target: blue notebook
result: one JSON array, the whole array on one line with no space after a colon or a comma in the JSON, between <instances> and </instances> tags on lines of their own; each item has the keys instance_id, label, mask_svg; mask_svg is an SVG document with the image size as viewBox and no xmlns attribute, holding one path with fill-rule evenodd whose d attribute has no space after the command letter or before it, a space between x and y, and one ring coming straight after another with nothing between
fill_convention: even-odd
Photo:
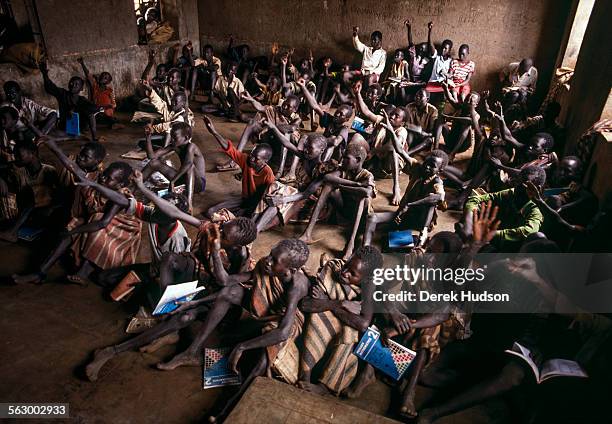
<instances>
[{"instance_id":1,"label":"blue notebook","mask_svg":"<svg viewBox=\"0 0 612 424\"><path fill-rule=\"evenodd\" d=\"M414 245L413 230L404 230L400 231L393 231L388 234L389 248L400 248L413 247Z\"/></svg>"},{"instance_id":2,"label":"blue notebook","mask_svg":"<svg viewBox=\"0 0 612 424\"><path fill-rule=\"evenodd\" d=\"M364 119L357 117L355 117L351 125L351 128L358 132L365 134L370 134L373 132L373 128L368 125L364 120Z\"/></svg>"},{"instance_id":3,"label":"blue notebook","mask_svg":"<svg viewBox=\"0 0 612 424\"><path fill-rule=\"evenodd\" d=\"M569 189L569 187L566 187L562 188L553 188L545 189L543 192L543 196L546 197L554 196L567 192Z\"/></svg>"},{"instance_id":4,"label":"blue notebook","mask_svg":"<svg viewBox=\"0 0 612 424\"><path fill-rule=\"evenodd\" d=\"M237 385L241 384L241 379L240 375L233 372L228 368L228 358L231 352L230 348L224 347L226 348L205 348L204 353L203 387L205 389L233 385Z\"/></svg>"},{"instance_id":5,"label":"blue notebook","mask_svg":"<svg viewBox=\"0 0 612 424\"><path fill-rule=\"evenodd\" d=\"M75 112L72 112L66 121L66 133L67 135L76 136L80 136L80 131L79 114Z\"/></svg>"},{"instance_id":6,"label":"blue notebook","mask_svg":"<svg viewBox=\"0 0 612 424\"><path fill-rule=\"evenodd\" d=\"M18 238L25 241L33 241L39 238L41 234L42 234L44 230L43 228L21 227L18 231Z\"/></svg>"},{"instance_id":7,"label":"blue notebook","mask_svg":"<svg viewBox=\"0 0 612 424\"><path fill-rule=\"evenodd\" d=\"M409 367L416 356L416 352L401 345L391 340L388 347L384 347L380 340L381 334L375 326L371 326L366 331L353 352L353 354L369 363L376 368L398 381Z\"/></svg>"}]
</instances>

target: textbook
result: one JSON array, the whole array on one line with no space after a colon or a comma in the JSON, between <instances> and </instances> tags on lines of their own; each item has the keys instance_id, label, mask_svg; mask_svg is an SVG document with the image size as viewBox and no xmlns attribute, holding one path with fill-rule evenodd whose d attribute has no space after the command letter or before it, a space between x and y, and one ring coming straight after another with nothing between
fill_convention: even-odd
<instances>
[{"instance_id":1,"label":"textbook","mask_svg":"<svg viewBox=\"0 0 612 424\"><path fill-rule=\"evenodd\" d=\"M131 294L134 290L136 285L140 283L141 281L138 275L132 270L119 282L115 288L111 291L110 296L113 301L119 301L123 299L127 299L127 296Z\"/></svg>"},{"instance_id":2,"label":"textbook","mask_svg":"<svg viewBox=\"0 0 612 424\"><path fill-rule=\"evenodd\" d=\"M548 379L561 376L570 377L575 377L588 378L587 374L577 362L571 360L561 359L551 359L544 361L538 361L529 349L516 342L514 342L512 349L505 350L505 352L523 359L531 368L534 373L537 383L539 384Z\"/></svg>"},{"instance_id":3,"label":"textbook","mask_svg":"<svg viewBox=\"0 0 612 424\"><path fill-rule=\"evenodd\" d=\"M388 244L389 248L400 248L413 247L414 245L413 230L403 230L401 231L397 231L389 232L388 237Z\"/></svg>"},{"instance_id":4,"label":"textbook","mask_svg":"<svg viewBox=\"0 0 612 424\"><path fill-rule=\"evenodd\" d=\"M21 227L18 231L18 238L22 240L30 242L35 240L38 239L43 232L44 230L43 228Z\"/></svg>"},{"instance_id":5,"label":"textbook","mask_svg":"<svg viewBox=\"0 0 612 424\"><path fill-rule=\"evenodd\" d=\"M68 118L66 120L66 124L65 131L67 135L74 136L78 136L80 135L80 131L79 114L75 112L72 112Z\"/></svg>"},{"instance_id":6,"label":"textbook","mask_svg":"<svg viewBox=\"0 0 612 424\"><path fill-rule=\"evenodd\" d=\"M153 316L170 313L175 310L180 306L176 302L185 302L190 301L194 298L196 294L205 289L204 287L197 287L198 281L195 281L177 284L167 286L152 314Z\"/></svg>"},{"instance_id":7,"label":"textbook","mask_svg":"<svg viewBox=\"0 0 612 424\"><path fill-rule=\"evenodd\" d=\"M408 368L416 356L416 352L391 340L388 347L383 346L380 340L381 334L374 325L368 328L355 348L353 354L369 363L395 380L399 380Z\"/></svg>"},{"instance_id":8,"label":"textbook","mask_svg":"<svg viewBox=\"0 0 612 424\"><path fill-rule=\"evenodd\" d=\"M372 134L374 128L368 125L367 125L364 119L357 117L355 117L350 127L358 132L368 134Z\"/></svg>"},{"instance_id":9,"label":"textbook","mask_svg":"<svg viewBox=\"0 0 612 424\"><path fill-rule=\"evenodd\" d=\"M231 371L228 367L228 359L231 352L231 348L227 347L221 348L204 348L204 355L203 384L203 389L241 384L241 376Z\"/></svg>"}]
</instances>

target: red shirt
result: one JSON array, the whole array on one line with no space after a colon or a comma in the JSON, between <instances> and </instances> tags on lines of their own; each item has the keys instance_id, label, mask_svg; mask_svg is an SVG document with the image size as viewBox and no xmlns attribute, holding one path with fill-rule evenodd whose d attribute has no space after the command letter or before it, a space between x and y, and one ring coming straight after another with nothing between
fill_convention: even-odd
<instances>
[{"instance_id":1,"label":"red shirt","mask_svg":"<svg viewBox=\"0 0 612 424\"><path fill-rule=\"evenodd\" d=\"M242 169L242 197L246 199L250 198L256 195L261 195L270 184L274 183L275 177L271 168L266 164L258 174L254 168L248 166L248 154L239 151L235 148L230 140L228 140L228 148L224 152Z\"/></svg>"}]
</instances>

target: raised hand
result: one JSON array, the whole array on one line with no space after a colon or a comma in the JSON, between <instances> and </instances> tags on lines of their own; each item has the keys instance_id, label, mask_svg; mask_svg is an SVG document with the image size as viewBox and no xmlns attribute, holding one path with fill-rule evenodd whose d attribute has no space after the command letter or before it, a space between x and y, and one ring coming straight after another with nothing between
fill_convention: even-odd
<instances>
[{"instance_id":1,"label":"raised hand","mask_svg":"<svg viewBox=\"0 0 612 424\"><path fill-rule=\"evenodd\" d=\"M204 114L203 119L205 126L210 133L213 133L215 130L215 128L212 122L208 116Z\"/></svg>"},{"instance_id":2,"label":"raised hand","mask_svg":"<svg viewBox=\"0 0 612 424\"><path fill-rule=\"evenodd\" d=\"M279 46L277 42L273 42L271 47L271 51L272 55L274 55L278 54L279 50Z\"/></svg>"},{"instance_id":3,"label":"raised hand","mask_svg":"<svg viewBox=\"0 0 612 424\"><path fill-rule=\"evenodd\" d=\"M325 61L324 59L323 64L324 68L329 68L332 64L332 59L330 58L325 58Z\"/></svg>"},{"instance_id":4,"label":"raised hand","mask_svg":"<svg viewBox=\"0 0 612 424\"><path fill-rule=\"evenodd\" d=\"M525 190L527 195L530 200L542 200L542 196L540 190L536 187L534 183L530 181L529 181L524 184Z\"/></svg>"},{"instance_id":5,"label":"raised hand","mask_svg":"<svg viewBox=\"0 0 612 424\"><path fill-rule=\"evenodd\" d=\"M407 27L410 27L411 25L410 21L409 19L405 19L404 21L404 25Z\"/></svg>"},{"instance_id":6,"label":"raised hand","mask_svg":"<svg viewBox=\"0 0 612 424\"><path fill-rule=\"evenodd\" d=\"M78 57L76 60L79 64L83 64L84 61L82 57Z\"/></svg>"},{"instance_id":7,"label":"raised hand","mask_svg":"<svg viewBox=\"0 0 612 424\"><path fill-rule=\"evenodd\" d=\"M143 184L143 176L141 171L139 170L134 170L130 178L133 183L137 186L139 186Z\"/></svg>"},{"instance_id":8,"label":"raised hand","mask_svg":"<svg viewBox=\"0 0 612 424\"><path fill-rule=\"evenodd\" d=\"M498 206L493 207L492 201L488 200L487 204L482 203L479 209L474 210L473 217L473 240L476 242L481 242L488 243L493 239L501 222L497 220Z\"/></svg>"},{"instance_id":9,"label":"raised hand","mask_svg":"<svg viewBox=\"0 0 612 424\"><path fill-rule=\"evenodd\" d=\"M427 23L428 30L430 30L431 31L433 27L433 25L434 25L432 21L431 21Z\"/></svg>"},{"instance_id":10,"label":"raised hand","mask_svg":"<svg viewBox=\"0 0 612 424\"><path fill-rule=\"evenodd\" d=\"M357 26L353 26L353 36L357 36L359 32L359 27Z\"/></svg>"}]
</instances>

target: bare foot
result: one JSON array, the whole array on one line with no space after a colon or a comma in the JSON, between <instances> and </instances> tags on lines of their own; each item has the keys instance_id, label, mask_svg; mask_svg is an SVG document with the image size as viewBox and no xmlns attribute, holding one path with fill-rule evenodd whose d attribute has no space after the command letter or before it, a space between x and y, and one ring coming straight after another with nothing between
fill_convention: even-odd
<instances>
[{"instance_id":1,"label":"bare foot","mask_svg":"<svg viewBox=\"0 0 612 424\"><path fill-rule=\"evenodd\" d=\"M298 381L297 386L302 389L309 392L321 395L329 394L329 389L328 391L327 387L322 384L314 384L307 381Z\"/></svg>"},{"instance_id":2,"label":"bare foot","mask_svg":"<svg viewBox=\"0 0 612 424\"><path fill-rule=\"evenodd\" d=\"M85 287L90 283L90 280L87 278L78 274L73 274L75 275L69 275L66 277L69 282L70 283Z\"/></svg>"},{"instance_id":3,"label":"bare foot","mask_svg":"<svg viewBox=\"0 0 612 424\"><path fill-rule=\"evenodd\" d=\"M397 193L394 193L390 203L391 205L395 206L399 205L401 199L401 195L398 191Z\"/></svg>"},{"instance_id":4,"label":"bare foot","mask_svg":"<svg viewBox=\"0 0 612 424\"><path fill-rule=\"evenodd\" d=\"M0 239L5 240L3 241L11 242L13 243L18 241L18 237L17 232L13 231L0 231Z\"/></svg>"},{"instance_id":5,"label":"bare foot","mask_svg":"<svg viewBox=\"0 0 612 424\"><path fill-rule=\"evenodd\" d=\"M349 387L342 392L342 395L346 397L351 399L359 397L365 388L375 381L375 373L373 368L368 364L362 372L358 373L357 377Z\"/></svg>"},{"instance_id":6,"label":"bare foot","mask_svg":"<svg viewBox=\"0 0 612 424\"><path fill-rule=\"evenodd\" d=\"M177 355L171 360L167 362L163 363L158 363L156 367L160 370L172 370L178 367L183 366L197 366L201 365L201 360L200 355L194 354L187 351Z\"/></svg>"},{"instance_id":7,"label":"bare foot","mask_svg":"<svg viewBox=\"0 0 612 424\"><path fill-rule=\"evenodd\" d=\"M411 398L407 399L404 400L403 404L400 409L400 415L406 418L413 419L417 417L418 415L414 404L414 400L411 396Z\"/></svg>"},{"instance_id":8,"label":"bare foot","mask_svg":"<svg viewBox=\"0 0 612 424\"><path fill-rule=\"evenodd\" d=\"M41 284L45 279L45 275L41 273L34 273L30 274L24 275L13 274L12 277L13 281L17 284L30 283L37 284Z\"/></svg>"},{"instance_id":9,"label":"bare foot","mask_svg":"<svg viewBox=\"0 0 612 424\"><path fill-rule=\"evenodd\" d=\"M172 345L178 343L179 339L179 335L178 331L171 333L161 337L155 340L151 343L147 345L140 347L139 351L143 353L151 353L155 352L164 346L168 345Z\"/></svg>"},{"instance_id":10,"label":"bare foot","mask_svg":"<svg viewBox=\"0 0 612 424\"><path fill-rule=\"evenodd\" d=\"M114 348L111 346L103 349L99 349L95 351L93 361L86 366L86 375L90 382L96 381L98 377L98 374L102 366L116 354Z\"/></svg>"}]
</instances>

